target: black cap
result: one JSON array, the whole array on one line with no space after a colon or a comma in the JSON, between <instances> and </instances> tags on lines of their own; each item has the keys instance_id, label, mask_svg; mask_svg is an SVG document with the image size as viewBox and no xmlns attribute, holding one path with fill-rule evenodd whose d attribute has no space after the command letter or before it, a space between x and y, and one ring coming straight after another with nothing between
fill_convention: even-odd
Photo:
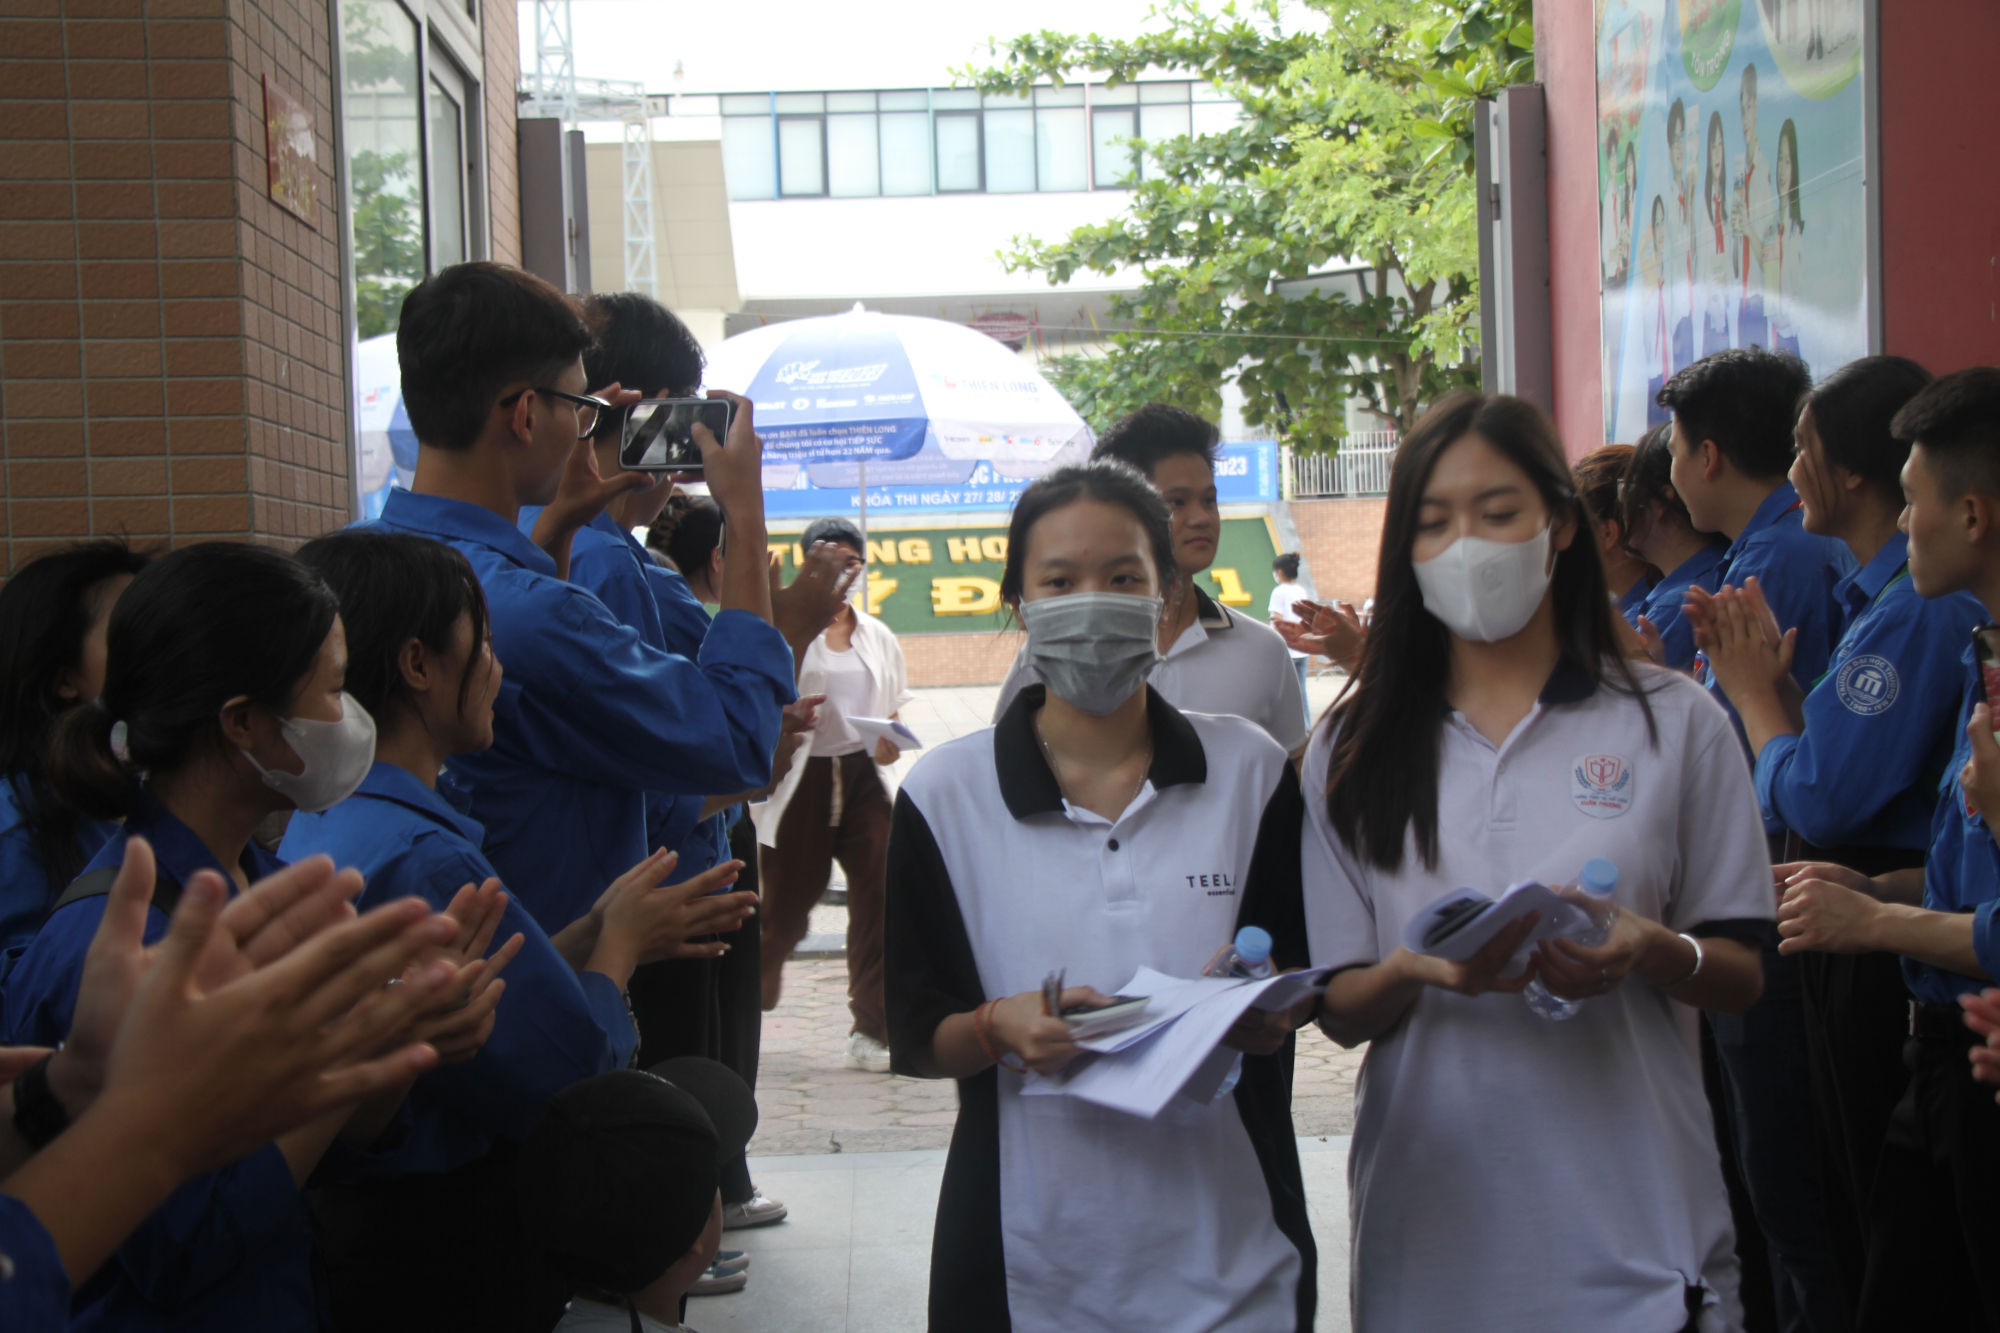
<instances>
[{"instance_id":1,"label":"black cap","mask_svg":"<svg viewBox=\"0 0 2000 1333\"><path fill-rule=\"evenodd\" d=\"M523 1146L518 1173L518 1199L524 1229L555 1273L580 1286L618 1293L635 1292L655 1280L697 1243L714 1210L723 1155L716 1127L696 1095L653 1074L636 1070L617 1070L580 1081L558 1094Z\"/></svg>"}]
</instances>

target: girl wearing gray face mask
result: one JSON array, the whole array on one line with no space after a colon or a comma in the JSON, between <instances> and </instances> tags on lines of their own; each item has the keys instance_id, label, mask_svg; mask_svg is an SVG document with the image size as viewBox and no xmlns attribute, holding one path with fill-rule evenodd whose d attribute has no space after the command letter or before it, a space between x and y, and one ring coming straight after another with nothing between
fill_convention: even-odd
<instances>
[{"instance_id":1,"label":"girl wearing gray face mask","mask_svg":"<svg viewBox=\"0 0 2000 1333\"><path fill-rule=\"evenodd\" d=\"M1133 1327L1295 1333L1312 1327L1316 1257L1304 1210L1286 1208L1300 1184L1286 1072L1299 1013L1253 1013L1216 1048L1216 1077L1150 1120L1097 1106L1079 1097L1032 1095L1030 1076L1063 1072L1083 1053L1070 1034L1076 1010L1101 1007L1142 968L1189 978L1245 924L1269 930L1280 968L1305 964L1304 917L1296 870L1303 805L1283 747L1242 717L1180 712L1148 686L1163 600L1176 572L1166 502L1127 464L1103 460L1047 473L1024 492L1011 523L1002 596L1027 630L1026 654L1043 682L1023 688L994 725L933 748L910 770L898 799L889 852L886 974L890 1044L897 1073L960 1079L959 1114L932 1261L932 1327L964 1327L968 1311L1003 1310L974 1324L1031 1333L1111 1333ZM1048 1009L1042 982L1058 971L1071 983ZM1220 1092L1224 1070L1240 1061L1241 1081ZM1006 1234L1004 1252L978 1239Z\"/></svg>"}]
</instances>

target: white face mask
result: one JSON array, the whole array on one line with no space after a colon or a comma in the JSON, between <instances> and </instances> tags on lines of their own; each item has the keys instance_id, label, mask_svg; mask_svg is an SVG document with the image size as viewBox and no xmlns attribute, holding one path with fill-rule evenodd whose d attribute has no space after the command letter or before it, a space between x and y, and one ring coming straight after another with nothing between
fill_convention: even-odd
<instances>
[{"instance_id":1,"label":"white face mask","mask_svg":"<svg viewBox=\"0 0 2000 1333\"><path fill-rule=\"evenodd\" d=\"M1541 603L1552 579L1549 565L1550 531L1547 526L1534 537L1522 542L1504 542L1464 535L1433 559L1413 564L1426 609L1462 640L1492 643L1512 636L1525 627Z\"/></svg>"},{"instance_id":2,"label":"white face mask","mask_svg":"<svg viewBox=\"0 0 2000 1333\"><path fill-rule=\"evenodd\" d=\"M248 750L241 751L261 775L265 785L292 800L300 812L320 813L352 794L361 785L375 760L376 726L371 716L350 694L341 693L342 717L338 722L289 717L278 720L290 746L304 763L303 771L295 774L263 767Z\"/></svg>"}]
</instances>

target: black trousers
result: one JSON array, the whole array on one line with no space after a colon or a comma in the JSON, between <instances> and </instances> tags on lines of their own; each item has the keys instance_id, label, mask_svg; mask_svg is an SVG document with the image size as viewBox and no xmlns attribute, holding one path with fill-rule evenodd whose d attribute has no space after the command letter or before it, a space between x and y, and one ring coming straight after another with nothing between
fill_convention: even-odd
<instances>
[{"instance_id":1,"label":"black trousers","mask_svg":"<svg viewBox=\"0 0 2000 1333\"><path fill-rule=\"evenodd\" d=\"M337 1333L436 1333L443 1329L476 1329L483 1333L550 1333L573 1293L567 1283L548 1270L525 1239L515 1198L514 1182L520 1147L503 1139L484 1157L454 1171L351 1186L316 1186L308 1195Z\"/></svg>"},{"instance_id":2,"label":"black trousers","mask_svg":"<svg viewBox=\"0 0 2000 1333\"><path fill-rule=\"evenodd\" d=\"M634 973L627 989L641 1036L638 1064L646 1069L672 1058L691 1055L717 1060L738 1075L754 1092L761 1037L760 964L760 922L756 916L725 938L731 951L719 959L677 960L641 965ZM730 831L730 856L745 864L732 891L759 891L755 832L746 813ZM725 1204L744 1203L754 1194L746 1161L740 1157L724 1166L720 1185Z\"/></svg>"},{"instance_id":3,"label":"black trousers","mask_svg":"<svg viewBox=\"0 0 2000 1333\"><path fill-rule=\"evenodd\" d=\"M1870 1202L1867 1282L1856 1327L1864 1333L1917 1329L2000 1333L2000 1141L2000 1109L1991 1086L1973 1080L1967 1052L1978 1038L1964 1026L1957 1005L1915 1005L1904 1054L1911 1081L1891 1117Z\"/></svg>"}]
</instances>

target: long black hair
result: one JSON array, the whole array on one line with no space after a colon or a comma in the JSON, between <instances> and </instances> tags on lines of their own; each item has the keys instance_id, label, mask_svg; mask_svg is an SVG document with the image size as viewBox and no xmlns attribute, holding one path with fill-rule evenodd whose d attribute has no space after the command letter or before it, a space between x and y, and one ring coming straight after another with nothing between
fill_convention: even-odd
<instances>
[{"instance_id":1,"label":"long black hair","mask_svg":"<svg viewBox=\"0 0 2000 1333\"><path fill-rule=\"evenodd\" d=\"M1046 514L1083 498L1127 509L1138 519L1146 534L1162 590L1172 587L1179 573L1173 553L1170 516L1164 500L1136 467L1114 458L1093 458L1086 463L1054 469L1031 483L1018 498L1010 520L1007 552L1000 589L1001 599L1009 608L1017 604L1024 589L1028 537L1034 525Z\"/></svg>"},{"instance_id":2,"label":"long black hair","mask_svg":"<svg viewBox=\"0 0 2000 1333\"><path fill-rule=\"evenodd\" d=\"M664 553L684 577L693 577L707 572L712 554L723 541L724 521L721 509L712 499L675 494L658 520L649 529L646 543L650 549Z\"/></svg>"},{"instance_id":3,"label":"long black hair","mask_svg":"<svg viewBox=\"0 0 2000 1333\"><path fill-rule=\"evenodd\" d=\"M4 773L51 884L66 885L81 869L77 812L52 796L46 779L46 753L58 718L87 700L64 698L58 691L61 676L81 666L85 638L104 610L108 580L141 572L149 559L120 540L103 538L43 554L20 568L0 591L0 773Z\"/></svg>"},{"instance_id":4,"label":"long black hair","mask_svg":"<svg viewBox=\"0 0 2000 1333\"><path fill-rule=\"evenodd\" d=\"M137 809L142 776L173 772L220 739L220 709L232 698L245 697L280 714L292 705L302 681L313 668L338 613L335 595L318 575L279 551L241 543L217 542L187 546L153 561L134 581L113 610L107 633L107 670L103 691L94 705L73 710L59 721L49 752L48 777L57 796L85 814L104 819L123 818ZM113 724L125 724L125 755L112 752Z\"/></svg>"},{"instance_id":5,"label":"long black hair","mask_svg":"<svg viewBox=\"0 0 2000 1333\"><path fill-rule=\"evenodd\" d=\"M1880 355L1860 358L1843 365L1806 393L1800 404L1800 414L1809 407L1826 462L1852 472L1900 504L1902 498L1901 475L1911 444L1894 438L1890 425L1899 410L1932 382L1933 376L1920 364L1904 357Z\"/></svg>"},{"instance_id":6,"label":"long black hair","mask_svg":"<svg viewBox=\"0 0 2000 1333\"><path fill-rule=\"evenodd\" d=\"M1678 517L1696 536L1711 544L1726 546L1730 539L1722 533L1703 533L1694 529L1691 514L1671 482L1671 422L1663 422L1650 429L1635 446L1619 488L1620 517L1626 545L1631 548L1653 521L1652 505L1656 502Z\"/></svg>"},{"instance_id":7,"label":"long black hair","mask_svg":"<svg viewBox=\"0 0 2000 1333\"><path fill-rule=\"evenodd\" d=\"M1375 611L1355 680L1328 716L1339 731L1331 758L1326 798L1331 825L1356 857L1391 872L1401 869L1410 830L1425 867L1435 867L1438 850L1438 778L1451 656L1450 632L1424 605L1412 558L1424 492L1440 454L1469 434L1477 434L1528 475L1548 510L1550 524L1574 523L1578 537L1557 553L1552 578L1555 629L1562 657L1598 685L1608 683L1639 698L1653 724L1638 676L1622 653L1596 542L1588 539L1591 524L1552 424L1541 410L1523 399L1467 392L1447 396L1429 410L1399 447L1393 463L1379 559Z\"/></svg>"},{"instance_id":8,"label":"long black hair","mask_svg":"<svg viewBox=\"0 0 2000 1333\"><path fill-rule=\"evenodd\" d=\"M296 558L330 587L340 604L348 654L346 689L375 719L386 720L391 703L408 696L399 661L402 649L413 637L433 652L447 657L456 650L455 629L461 616L470 616L473 645L461 672L457 699L462 706L480 661L488 617L486 600L473 568L460 552L444 543L408 534L352 530L333 533L304 544Z\"/></svg>"}]
</instances>

